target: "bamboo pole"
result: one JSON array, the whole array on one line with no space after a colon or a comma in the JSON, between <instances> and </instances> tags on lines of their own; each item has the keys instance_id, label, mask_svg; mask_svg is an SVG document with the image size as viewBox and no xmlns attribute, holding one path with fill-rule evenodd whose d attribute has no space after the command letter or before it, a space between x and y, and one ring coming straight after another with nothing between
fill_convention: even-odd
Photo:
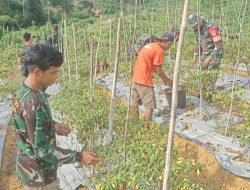
<instances>
[{"instance_id":1,"label":"bamboo pole","mask_svg":"<svg viewBox=\"0 0 250 190\"><path fill-rule=\"evenodd\" d=\"M129 91L128 106L126 115L126 119L124 135L124 162L128 161L127 160L127 135L129 120L129 113L131 105L131 95L132 73L133 57L133 53L131 57L130 55L130 59L129 74ZM134 43L136 34L137 22L137 0L135 0L135 11L134 28L132 42L133 45ZM132 53L134 50L134 46L132 46Z\"/></svg>"},{"instance_id":2,"label":"bamboo pole","mask_svg":"<svg viewBox=\"0 0 250 190\"><path fill-rule=\"evenodd\" d=\"M146 13L147 23L148 31L151 35L152 32L150 27L150 23L148 15L148 12L145 5L145 1L143 0L142 0L143 6Z\"/></svg>"},{"instance_id":3,"label":"bamboo pole","mask_svg":"<svg viewBox=\"0 0 250 190\"><path fill-rule=\"evenodd\" d=\"M78 80L79 79L78 66L77 51L76 37L75 33L75 29L73 23L72 24L72 30L73 36L74 50L75 65L76 67L76 79Z\"/></svg>"},{"instance_id":4,"label":"bamboo pole","mask_svg":"<svg viewBox=\"0 0 250 190\"><path fill-rule=\"evenodd\" d=\"M114 71L113 81L112 92L110 105L109 122L108 137L111 143L112 139L113 123L113 116L114 110L115 98L116 86L117 80L118 70L120 55L120 44L121 26L121 18L119 18L118 21L117 33L116 46L115 66Z\"/></svg>"},{"instance_id":5,"label":"bamboo pole","mask_svg":"<svg viewBox=\"0 0 250 190\"><path fill-rule=\"evenodd\" d=\"M212 14L212 22L214 19L214 15L215 7L215 3L213 3Z\"/></svg>"},{"instance_id":6,"label":"bamboo pole","mask_svg":"<svg viewBox=\"0 0 250 190\"><path fill-rule=\"evenodd\" d=\"M62 52L63 52L64 60L64 62L66 62L65 47L63 43L63 40L62 40L64 37L64 33L63 31L65 30L63 28L64 26L63 14L62 16L61 26L60 29L60 33L62 36L60 42L59 51ZM62 67L62 72L63 78L65 81L65 64L63 64ZM46 38L45 40L47 40Z\"/></svg>"},{"instance_id":7,"label":"bamboo pole","mask_svg":"<svg viewBox=\"0 0 250 190\"><path fill-rule=\"evenodd\" d=\"M198 22L198 43L197 41L198 45L198 62L199 68L198 72L201 73L202 69L201 56L201 50L200 37L201 39L200 31L200 27ZM203 113L202 105L203 97L203 83L199 75L199 92L200 96L199 107L200 113ZM197 0L197 14L200 18L200 0ZM203 114L199 114L201 115L201 118L203 118Z\"/></svg>"},{"instance_id":8,"label":"bamboo pole","mask_svg":"<svg viewBox=\"0 0 250 190\"><path fill-rule=\"evenodd\" d=\"M66 54L66 59L68 70L68 75L70 82L71 80L71 71L69 57L68 43L67 38L67 24L66 17L66 13L64 13L64 37L65 45L65 49L64 53Z\"/></svg>"},{"instance_id":9,"label":"bamboo pole","mask_svg":"<svg viewBox=\"0 0 250 190\"><path fill-rule=\"evenodd\" d=\"M154 10L152 7L151 12L151 30L150 31L153 35L154 31L154 21L155 23L154 18Z\"/></svg>"},{"instance_id":10,"label":"bamboo pole","mask_svg":"<svg viewBox=\"0 0 250 190\"><path fill-rule=\"evenodd\" d=\"M185 4L184 4L182 20L180 32L180 37L178 42L178 46L176 60L174 73L173 86L172 96L171 111L170 124L168 138L168 142L166 156L166 160L164 176L163 189L163 190L167 190L170 189L169 185L170 177L170 173L172 157L171 156L173 145L173 140L175 128L176 114L177 103L177 99L178 91L177 92L179 79L181 61L182 47L183 47L184 39L186 24L187 17L189 5L189 0L185 0Z\"/></svg>"},{"instance_id":11,"label":"bamboo pole","mask_svg":"<svg viewBox=\"0 0 250 190\"><path fill-rule=\"evenodd\" d=\"M169 4L168 0L166 0L166 29L164 30L168 31L169 27L170 20L169 19Z\"/></svg>"},{"instance_id":12,"label":"bamboo pole","mask_svg":"<svg viewBox=\"0 0 250 190\"><path fill-rule=\"evenodd\" d=\"M98 66L98 60L99 62L98 57L99 50L102 34L102 16L100 16L100 22L99 37L96 51L95 62L95 66L94 79L94 83L96 80Z\"/></svg>"},{"instance_id":13,"label":"bamboo pole","mask_svg":"<svg viewBox=\"0 0 250 190\"><path fill-rule=\"evenodd\" d=\"M110 23L109 38L109 61L111 65L112 62L112 18L110 18Z\"/></svg>"},{"instance_id":14,"label":"bamboo pole","mask_svg":"<svg viewBox=\"0 0 250 190\"><path fill-rule=\"evenodd\" d=\"M238 67L235 67L233 79L232 89L230 105L230 109L229 111L227 123L225 131L225 136L226 136L228 131L228 127L231 126L231 122L230 121L232 113L233 106L234 94L234 90L236 74L236 68ZM247 6L248 0L246 0L244 9L242 17L240 24L240 28L239 37L238 45L237 62L237 66L239 63L240 54L241 50L240 46L241 44L241 40L243 28L245 14Z\"/></svg>"},{"instance_id":15,"label":"bamboo pole","mask_svg":"<svg viewBox=\"0 0 250 190\"><path fill-rule=\"evenodd\" d=\"M93 87L92 89L93 81L93 67L94 63L93 52L93 39L91 36L90 51L90 65L91 63L90 68L90 74L89 89L89 99L91 106L92 104L92 91Z\"/></svg>"}]
</instances>

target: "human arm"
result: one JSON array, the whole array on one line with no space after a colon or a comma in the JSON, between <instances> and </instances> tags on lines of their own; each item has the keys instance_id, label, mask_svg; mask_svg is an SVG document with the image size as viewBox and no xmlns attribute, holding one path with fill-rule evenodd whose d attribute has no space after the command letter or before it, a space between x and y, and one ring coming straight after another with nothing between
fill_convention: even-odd
<instances>
[{"instance_id":1,"label":"human arm","mask_svg":"<svg viewBox=\"0 0 250 190\"><path fill-rule=\"evenodd\" d=\"M193 64L197 62L197 59L200 51L201 54L200 44L199 43L199 39L198 41L199 37L198 30L194 29L195 39L195 45L194 52L193 56L192 61Z\"/></svg>"},{"instance_id":2,"label":"human arm","mask_svg":"<svg viewBox=\"0 0 250 190\"><path fill-rule=\"evenodd\" d=\"M173 84L173 80L172 80L166 76L166 75L162 68L162 65L157 65L156 68L156 72L161 79L163 80L164 84L170 86L171 88Z\"/></svg>"},{"instance_id":3,"label":"human arm","mask_svg":"<svg viewBox=\"0 0 250 190\"><path fill-rule=\"evenodd\" d=\"M53 122L53 126L55 130L55 132L58 134L56 135L67 136L70 134L71 130L69 126L65 124L61 123Z\"/></svg>"},{"instance_id":4,"label":"human arm","mask_svg":"<svg viewBox=\"0 0 250 190\"><path fill-rule=\"evenodd\" d=\"M208 66L212 60L212 56L211 55L207 57L202 64L202 68L205 69L207 69Z\"/></svg>"},{"instance_id":5,"label":"human arm","mask_svg":"<svg viewBox=\"0 0 250 190\"><path fill-rule=\"evenodd\" d=\"M41 108L41 104L37 103L32 104L32 101L29 101L24 104L24 118L27 130L28 138L36 157L43 161L48 162L52 164L66 164L73 163L77 161L82 162L88 165L97 163L99 159L94 153L88 152L80 152L72 151L68 149L64 149L56 146L55 143L55 129L51 125L49 117L49 112L44 112Z\"/></svg>"}]
</instances>

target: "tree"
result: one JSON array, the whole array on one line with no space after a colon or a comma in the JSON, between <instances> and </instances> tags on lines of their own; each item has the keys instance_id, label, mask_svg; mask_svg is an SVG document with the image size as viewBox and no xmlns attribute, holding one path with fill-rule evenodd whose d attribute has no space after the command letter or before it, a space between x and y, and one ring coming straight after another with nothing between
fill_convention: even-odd
<instances>
[{"instance_id":1,"label":"tree","mask_svg":"<svg viewBox=\"0 0 250 190\"><path fill-rule=\"evenodd\" d=\"M46 17L44 13L43 12L42 5L40 0L26 0L24 4L25 7L24 22L23 21L24 26L30 26L33 22L37 25L40 25L45 24L46 20Z\"/></svg>"},{"instance_id":2,"label":"tree","mask_svg":"<svg viewBox=\"0 0 250 190\"><path fill-rule=\"evenodd\" d=\"M120 8L122 12L124 12L125 4L125 0L120 0Z\"/></svg>"},{"instance_id":3,"label":"tree","mask_svg":"<svg viewBox=\"0 0 250 190\"><path fill-rule=\"evenodd\" d=\"M0 15L8 15L9 9L9 0L0 0L0 6L1 4L0 9Z\"/></svg>"}]
</instances>

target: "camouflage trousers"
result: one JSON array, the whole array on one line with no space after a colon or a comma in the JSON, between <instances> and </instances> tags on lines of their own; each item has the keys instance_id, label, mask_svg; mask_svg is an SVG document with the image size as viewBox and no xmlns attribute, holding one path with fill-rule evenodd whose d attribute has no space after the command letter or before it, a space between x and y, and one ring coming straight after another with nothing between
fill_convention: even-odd
<instances>
[{"instance_id":1,"label":"camouflage trousers","mask_svg":"<svg viewBox=\"0 0 250 190\"><path fill-rule=\"evenodd\" d=\"M27 190L59 190L58 183L57 179L56 181L53 182L45 186L39 187L34 187L24 186L24 189Z\"/></svg>"}]
</instances>

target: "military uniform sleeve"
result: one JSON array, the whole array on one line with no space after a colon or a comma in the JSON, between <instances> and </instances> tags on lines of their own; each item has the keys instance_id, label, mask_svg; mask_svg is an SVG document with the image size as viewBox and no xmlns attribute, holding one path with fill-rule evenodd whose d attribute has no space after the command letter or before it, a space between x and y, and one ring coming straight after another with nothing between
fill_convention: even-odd
<instances>
[{"instance_id":1,"label":"military uniform sleeve","mask_svg":"<svg viewBox=\"0 0 250 190\"><path fill-rule=\"evenodd\" d=\"M219 57L223 56L223 44L221 36L219 32L219 30L217 26L214 25L212 26L208 29L208 31L212 39L215 46L213 51L211 55L213 59L215 57Z\"/></svg>"},{"instance_id":2,"label":"military uniform sleeve","mask_svg":"<svg viewBox=\"0 0 250 190\"><path fill-rule=\"evenodd\" d=\"M47 117L48 119L48 113L42 110L40 104L37 105L31 100L24 103L24 118L27 129L28 137L31 144L36 157L43 161L45 161L54 164L62 164L73 163L80 160L79 155L76 151L72 151L68 149L64 149L55 146L55 131L53 127L48 125L51 125L52 121L48 122Z\"/></svg>"}]
</instances>

